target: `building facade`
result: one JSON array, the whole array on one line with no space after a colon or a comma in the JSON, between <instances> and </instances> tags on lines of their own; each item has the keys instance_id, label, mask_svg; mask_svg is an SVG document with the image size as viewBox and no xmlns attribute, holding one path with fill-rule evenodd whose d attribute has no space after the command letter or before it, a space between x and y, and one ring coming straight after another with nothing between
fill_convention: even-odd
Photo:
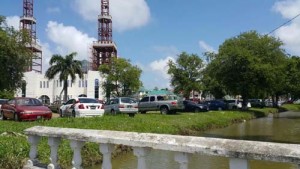
<instances>
[{"instance_id":1,"label":"building facade","mask_svg":"<svg viewBox=\"0 0 300 169\"><path fill-rule=\"evenodd\" d=\"M63 86L63 82L60 82L58 76L52 80L45 77L45 75L34 71L24 72L24 84L22 88L17 92L16 97L31 97L39 99L45 104L49 104L57 100L62 100L63 96L63 91L62 93ZM77 75L75 82L71 84L71 78L69 78L68 83L68 99L73 98L80 96L92 97L100 100L104 100L105 96L103 91L101 87L101 83L103 82L103 78L101 78L99 71L87 71L81 80Z\"/></svg>"}]
</instances>

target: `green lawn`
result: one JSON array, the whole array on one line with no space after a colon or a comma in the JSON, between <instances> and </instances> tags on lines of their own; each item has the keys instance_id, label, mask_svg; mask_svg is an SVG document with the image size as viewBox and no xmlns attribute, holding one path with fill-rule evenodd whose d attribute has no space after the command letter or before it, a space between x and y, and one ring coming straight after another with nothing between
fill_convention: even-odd
<instances>
[{"instance_id":1,"label":"green lawn","mask_svg":"<svg viewBox=\"0 0 300 169\"><path fill-rule=\"evenodd\" d=\"M23 133L24 129L37 125L42 126L47 126L71 128L92 129L106 130L129 131L149 133L174 134L179 135L193 135L197 136L199 132L209 129L214 128L224 127L234 123L255 118L256 114L250 111L246 112L234 111L210 111L212 112L198 113L184 113L173 115L162 115L158 113L137 114L134 118L129 117L126 115L111 116L107 115L102 117L88 118L57 118L47 121L26 122L0 121L0 168L21 168L28 157L29 151L29 145L26 137ZM88 143L82 148L83 162L84 165L90 165L94 163L99 163L101 159L101 155L99 153L99 146L94 143ZM59 162L63 168L69 168L71 165L72 153L68 141L64 140L61 144L59 150ZM47 163L49 162L49 158L50 150L47 144L47 139L44 137L39 145L39 158L42 162Z\"/></svg>"},{"instance_id":2,"label":"green lawn","mask_svg":"<svg viewBox=\"0 0 300 169\"><path fill-rule=\"evenodd\" d=\"M288 110L295 111L300 111L300 104L284 104L280 107L282 107Z\"/></svg>"}]
</instances>

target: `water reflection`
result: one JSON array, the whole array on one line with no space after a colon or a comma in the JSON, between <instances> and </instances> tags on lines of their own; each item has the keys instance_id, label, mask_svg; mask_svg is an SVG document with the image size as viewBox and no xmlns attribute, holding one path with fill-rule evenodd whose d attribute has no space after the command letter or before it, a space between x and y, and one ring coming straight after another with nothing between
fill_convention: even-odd
<instances>
[{"instance_id":1,"label":"water reflection","mask_svg":"<svg viewBox=\"0 0 300 169\"><path fill-rule=\"evenodd\" d=\"M206 137L226 138L231 139L250 140L274 142L285 143L293 143L300 144L300 113L292 112L287 112L283 113L279 113L277 117L270 116L266 118L262 118L245 122L240 124L236 124L222 129L218 129L207 131L201 134L201 136ZM215 157L200 155L191 155L190 158L189 169L229 169L229 159L222 157ZM148 169L175 169L179 168L178 164L174 160L174 153L170 152L157 151L153 150L149 155L147 159ZM299 169L296 165L292 164L282 163L276 163L272 162L260 161L252 160L254 161L250 161L250 169ZM137 158L131 153L129 153L116 158L113 161L113 169L132 169L137 167ZM102 168L99 166L90 169Z\"/></svg>"}]
</instances>

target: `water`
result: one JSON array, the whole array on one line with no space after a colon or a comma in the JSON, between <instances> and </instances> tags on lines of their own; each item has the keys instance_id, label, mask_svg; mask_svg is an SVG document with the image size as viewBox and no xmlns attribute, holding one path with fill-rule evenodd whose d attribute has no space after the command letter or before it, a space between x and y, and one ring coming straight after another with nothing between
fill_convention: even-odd
<instances>
[{"instance_id":1,"label":"water","mask_svg":"<svg viewBox=\"0 0 300 169\"><path fill-rule=\"evenodd\" d=\"M204 132L199 136L209 137L249 140L273 142L285 143L300 144L300 113L294 112L284 112L286 113L281 113L274 116L272 115L268 117L253 120L238 124L232 125L228 127L220 129L216 129ZM189 164L189 169L229 169L229 159L222 157L215 157L199 155L192 155ZM179 168L178 164L174 160L174 153L170 152L157 151L153 150L147 158L148 169L175 169ZM112 160L113 169L133 169L137 167L137 158L131 153L123 155ZM285 163L278 163L252 160L250 163L250 169L298 169L296 165ZM90 169L102 168L99 165Z\"/></svg>"}]
</instances>

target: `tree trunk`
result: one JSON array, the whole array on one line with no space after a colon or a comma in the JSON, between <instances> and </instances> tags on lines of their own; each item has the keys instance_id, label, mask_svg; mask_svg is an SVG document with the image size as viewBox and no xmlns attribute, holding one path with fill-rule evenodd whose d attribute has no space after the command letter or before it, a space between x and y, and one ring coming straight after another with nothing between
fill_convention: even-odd
<instances>
[{"instance_id":1,"label":"tree trunk","mask_svg":"<svg viewBox=\"0 0 300 169\"><path fill-rule=\"evenodd\" d=\"M68 80L64 80L63 88L64 90L64 101L65 103L68 99Z\"/></svg>"}]
</instances>

